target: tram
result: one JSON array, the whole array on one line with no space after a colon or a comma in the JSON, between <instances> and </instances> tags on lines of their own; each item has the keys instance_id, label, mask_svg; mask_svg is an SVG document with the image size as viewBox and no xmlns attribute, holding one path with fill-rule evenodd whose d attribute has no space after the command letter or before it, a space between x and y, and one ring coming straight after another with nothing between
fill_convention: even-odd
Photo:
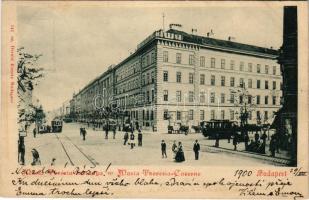
<instances>
[{"instance_id":1,"label":"tram","mask_svg":"<svg viewBox=\"0 0 309 200\"><path fill-rule=\"evenodd\" d=\"M52 132L57 133L58 133L62 132L62 128L63 124L62 120L56 119L55 119L51 121Z\"/></svg>"},{"instance_id":2,"label":"tram","mask_svg":"<svg viewBox=\"0 0 309 200\"><path fill-rule=\"evenodd\" d=\"M237 126L236 122L227 120L209 120L211 121L207 121L201 122L201 128L202 134L210 139L215 139L217 134L218 134L220 139L225 139L230 138L236 131L237 133Z\"/></svg>"}]
</instances>

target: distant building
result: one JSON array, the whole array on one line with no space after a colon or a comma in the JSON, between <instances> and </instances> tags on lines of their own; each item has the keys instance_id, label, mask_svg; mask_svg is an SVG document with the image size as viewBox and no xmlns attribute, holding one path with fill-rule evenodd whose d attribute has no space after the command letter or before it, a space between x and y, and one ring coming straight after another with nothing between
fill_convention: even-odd
<instances>
[{"instance_id":1,"label":"distant building","mask_svg":"<svg viewBox=\"0 0 309 200\"><path fill-rule=\"evenodd\" d=\"M175 29L171 29L166 32L162 30L156 31L139 44L136 51L116 66L112 67L91 82L75 95L76 109L80 119L98 117L95 113L100 107L116 105L123 112L122 123L126 120L137 123L145 129L151 129L166 133L169 124L173 125L179 123L191 126L212 119L219 119L238 120L239 108L235 102L242 101L233 91L245 87L250 95L249 102L256 105L249 113L249 123L257 123L258 119L266 123L271 123L275 112L281 107L280 103L282 79L279 66L276 62L278 55L278 50L265 48L190 34Z\"/></svg>"}]
</instances>

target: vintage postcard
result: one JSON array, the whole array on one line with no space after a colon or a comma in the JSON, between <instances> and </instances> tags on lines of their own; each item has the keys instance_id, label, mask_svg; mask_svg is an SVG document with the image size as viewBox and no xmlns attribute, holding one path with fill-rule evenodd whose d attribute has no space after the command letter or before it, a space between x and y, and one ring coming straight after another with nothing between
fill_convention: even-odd
<instances>
[{"instance_id":1,"label":"vintage postcard","mask_svg":"<svg viewBox=\"0 0 309 200\"><path fill-rule=\"evenodd\" d=\"M173 1L2 1L2 32L1 88L1 134L0 195L6 197L135 198L266 199L304 199L308 198L308 10L308 3L304 1Z\"/></svg>"}]
</instances>

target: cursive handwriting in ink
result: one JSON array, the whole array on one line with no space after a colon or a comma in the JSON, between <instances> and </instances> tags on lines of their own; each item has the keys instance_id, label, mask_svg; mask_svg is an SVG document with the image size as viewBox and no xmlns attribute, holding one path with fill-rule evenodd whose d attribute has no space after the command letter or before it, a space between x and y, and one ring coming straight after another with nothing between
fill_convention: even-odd
<instances>
[{"instance_id":1,"label":"cursive handwriting in ink","mask_svg":"<svg viewBox=\"0 0 309 200\"><path fill-rule=\"evenodd\" d=\"M291 169L290 172L291 173L295 176L307 176L308 172L304 171L300 171L302 170L302 167L299 168Z\"/></svg>"}]
</instances>

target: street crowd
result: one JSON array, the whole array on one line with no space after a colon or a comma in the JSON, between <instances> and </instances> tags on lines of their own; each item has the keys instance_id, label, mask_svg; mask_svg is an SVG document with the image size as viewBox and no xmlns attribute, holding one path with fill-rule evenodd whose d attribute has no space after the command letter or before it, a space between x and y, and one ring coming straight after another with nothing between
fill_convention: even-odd
<instances>
[{"instance_id":1,"label":"street crowd","mask_svg":"<svg viewBox=\"0 0 309 200\"><path fill-rule=\"evenodd\" d=\"M264 132L260 135L257 131L254 135L254 139L250 139L248 133L245 133L243 139L239 134L235 133L229 137L228 138L228 143L230 143L231 138L232 140L233 150L236 151L238 146L241 142L244 142L245 147L245 151L257 153L262 154L266 154L266 140L268 137L266 133ZM279 153L279 149L278 134L272 134L271 137L269 145L270 156L275 157L275 153ZM215 147L219 147L220 136L217 132L215 139Z\"/></svg>"},{"instance_id":2,"label":"street crowd","mask_svg":"<svg viewBox=\"0 0 309 200\"><path fill-rule=\"evenodd\" d=\"M130 149L134 149L136 145L136 139L135 130L132 124L129 126L123 127L123 144L124 146L129 145ZM179 141L177 145L175 140L174 142L171 149L173 154L173 158L175 162L183 162L185 161L185 157L182 143ZM113 139L115 139L117 126L113 125L105 124L102 129L105 133L105 139L108 140L109 136L109 132L112 131L113 135ZM142 147L143 143L143 136L142 131L138 126L136 127L137 131L137 145L138 147ZM200 145L197 140L196 140L193 145L193 151L195 155L195 160L198 160L199 158ZM161 148L162 158L167 158L167 145L164 139L161 142ZM86 136L87 132L85 127L81 126L80 131L80 136L81 134L83 140L86 140ZM97 127L94 127L94 131L95 129Z\"/></svg>"}]
</instances>

